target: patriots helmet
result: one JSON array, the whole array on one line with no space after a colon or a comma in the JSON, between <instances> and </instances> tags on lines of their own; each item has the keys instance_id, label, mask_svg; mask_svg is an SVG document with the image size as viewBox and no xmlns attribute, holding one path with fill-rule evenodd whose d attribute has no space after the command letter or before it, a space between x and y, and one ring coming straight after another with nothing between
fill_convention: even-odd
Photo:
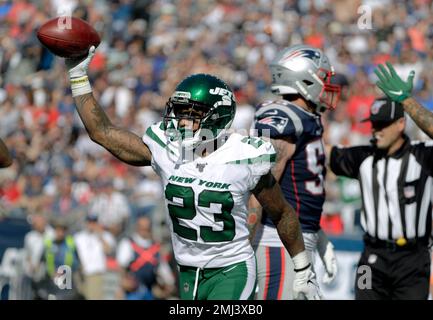
<instances>
[{"instance_id":1,"label":"patriots helmet","mask_svg":"<svg viewBox=\"0 0 433 320\"><path fill-rule=\"evenodd\" d=\"M335 74L333 66L331 65L327 56L319 49L304 45L296 45L287 48L278 53L276 57L270 64L270 69L272 76L272 82L271 89L273 93L280 95L298 94L315 105L317 112L322 112L328 109L334 109L337 105L341 89L338 85L331 84L331 78Z\"/></svg>"}]
</instances>

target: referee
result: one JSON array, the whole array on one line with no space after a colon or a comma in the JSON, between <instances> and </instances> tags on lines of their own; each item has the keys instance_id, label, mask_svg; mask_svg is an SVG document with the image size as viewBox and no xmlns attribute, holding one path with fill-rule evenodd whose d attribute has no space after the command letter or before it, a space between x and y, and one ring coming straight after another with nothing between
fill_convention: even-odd
<instances>
[{"instance_id":1,"label":"referee","mask_svg":"<svg viewBox=\"0 0 433 320\"><path fill-rule=\"evenodd\" d=\"M360 277L366 274L357 272L355 287L355 299L427 299L429 294L430 256L428 248L428 239L431 232L432 220L433 142L413 142L404 134L405 124L403 105L388 98L376 99L371 108L370 117L364 121L371 121L373 134L372 145L346 148L333 147L330 156L330 168L336 174L358 179L361 185L363 205L361 223L364 230L364 249L357 267L368 266L371 271L371 287L359 287Z\"/></svg>"},{"instance_id":2,"label":"referee","mask_svg":"<svg viewBox=\"0 0 433 320\"><path fill-rule=\"evenodd\" d=\"M376 100L371 107L370 117L366 120L371 121L373 137L371 146L363 146L348 148L332 147L329 158L331 170L336 174L358 179L361 187L363 207L361 222L365 232L364 239L364 248L358 267L365 266L363 270L369 270L371 286L359 286L362 274L357 273L355 287L355 299L427 299L429 292L430 265L431 259L428 248L428 239L431 234L432 222L433 142L411 142L404 133L405 125L405 110L415 122L429 137L433 139L433 114L411 97L414 72L410 73L407 81L403 81L397 74L391 64L387 63L388 70L380 64L375 72L379 79L377 86L386 94L387 98Z\"/></svg>"}]
</instances>

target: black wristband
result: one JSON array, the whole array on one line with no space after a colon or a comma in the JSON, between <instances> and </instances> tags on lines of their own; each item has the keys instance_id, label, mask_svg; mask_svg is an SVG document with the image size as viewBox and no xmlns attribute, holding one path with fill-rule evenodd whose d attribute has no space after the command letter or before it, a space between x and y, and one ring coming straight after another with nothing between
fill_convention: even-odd
<instances>
[{"instance_id":1,"label":"black wristband","mask_svg":"<svg viewBox=\"0 0 433 320\"><path fill-rule=\"evenodd\" d=\"M307 269L311 266L311 263L308 264L308 265L300 269L294 269L295 272L299 272L303 271Z\"/></svg>"}]
</instances>

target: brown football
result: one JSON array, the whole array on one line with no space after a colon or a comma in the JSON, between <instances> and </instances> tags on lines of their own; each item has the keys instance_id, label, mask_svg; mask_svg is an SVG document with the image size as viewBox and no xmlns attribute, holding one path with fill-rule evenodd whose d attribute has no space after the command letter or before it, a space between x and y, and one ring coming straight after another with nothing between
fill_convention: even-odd
<instances>
[{"instance_id":1,"label":"brown football","mask_svg":"<svg viewBox=\"0 0 433 320\"><path fill-rule=\"evenodd\" d=\"M40 42L54 54L61 57L72 58L82 57L87 55L89 49L93 44L96 48L100 43L100 37L94 28L84 20L68 16L62 16L49 20L40 27L37 32L37 36Z\"/></svg>"}]
</instances>

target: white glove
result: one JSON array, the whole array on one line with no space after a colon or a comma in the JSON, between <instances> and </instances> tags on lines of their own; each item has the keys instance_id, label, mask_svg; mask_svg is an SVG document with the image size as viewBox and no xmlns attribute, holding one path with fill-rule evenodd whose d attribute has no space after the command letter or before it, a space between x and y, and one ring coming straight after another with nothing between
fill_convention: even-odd
<instances>
[{"instance_id":1,"label":"white glove","mask_svg":"<svg viewBox=\"0 0 433 320\"><path fill-rule=\"evenodd\" d=\"M336 276L338 271L338 267L336 257L334 250L334 247L327 237L323 230L318 231L318 238L317 249L323 263L325 269L325 273L321 281L325 284L330 284L334 280Z\"/></svg>"},{"instance_id":2,"label":"white glove","mask_svg":"<svg viewBox=\"0 0 433 320\"><path fill-rule=\"evenodd\" d=\"M92 92L92 89L88 80L87 72L90 63L95 53L96 48L92 45L87 56L84 60L79 59L67 58L65 60L66 67L67 67L70 79L72 92L72 96L74 97Z\"/></svg>"},{"instance_id":3,"label":"white glove","mask_svg":"<svg viewBox=\"0 0 433 320\"><path fill-rule=\"evenodd\" d=\"M311 267L311 264L305 251L304 251L294 256L293 260L295 267L295 274L293 286L293 298L296 300L320 300L323 298L316 280L316 276L314 272Z\"/></svg>"}]
</instances>

